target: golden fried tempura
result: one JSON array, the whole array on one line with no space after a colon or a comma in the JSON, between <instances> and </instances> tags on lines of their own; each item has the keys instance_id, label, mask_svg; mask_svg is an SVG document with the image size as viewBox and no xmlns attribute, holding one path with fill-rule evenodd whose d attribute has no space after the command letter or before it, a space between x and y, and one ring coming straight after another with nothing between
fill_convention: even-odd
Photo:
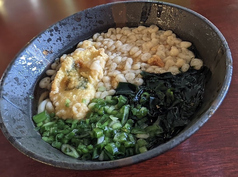
<instances>
[{"instance_id":1,"label":"golden fried tempura","mask_svg":"<svg viewBox=\"0 0 238 177\"><path fill-rule=\"evenodd\" d=\"M104 49L95 50L95 47L90 45L90 41L86 41L86 42L82 44L84 48L78 48L72 53L66 56L61 62L61 66L53 82L50 94L50 98L55 108L55 112L58 117L65 119L71 119L69 118L77 119L81 119L85 117L88 110L87 106L90 101L95 95L97 83L102 79L103 75L103 70L108 56L104 53Z\"/></svg>"}]
</instances>

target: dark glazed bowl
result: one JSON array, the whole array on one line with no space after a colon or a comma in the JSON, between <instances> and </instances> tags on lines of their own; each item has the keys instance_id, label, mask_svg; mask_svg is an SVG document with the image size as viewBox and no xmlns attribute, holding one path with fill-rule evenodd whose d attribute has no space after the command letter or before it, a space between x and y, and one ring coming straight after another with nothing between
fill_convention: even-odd
<instances>
[{"instance_id":1,"label":"dark glazed bowl","mask_svg":"<svg viewBox=\"0 0 238 177\"><path fill-rule=\"evenodd\" d=\"M188 9L173 4L158 2L119 2L99 6L79 12L55 24L35 38L20 52L6 70L1 80L0 93L0 126L3 133L12 145L26 155L36 160L53 166L70 169L83 170L93 170L119 167L136 163L146 160L159 155L169 150L184 141L200 128L214 113L218 108L223 100L228 90L232 76L232 59L229 47L224 37L214 25L204 17ZM36 97L37 89L36 84L52 61L61 55L72 50L79 41L89 38L95 33L105 31L111 27L116 27L146 25L146 26L154 24L165 30L169 29L175 32L181 39L193 42L203 60L205 65L209 67L212 72L212 76L209 82L206 86L206 90L204 104L194 116L193 121L178 135L166 143L144 153L130 157L118 160L101 162L81 161L67 156L53 148L42 140L40 134L36 131L31 117L36 113Z\"/></svg>"}]
</instances>

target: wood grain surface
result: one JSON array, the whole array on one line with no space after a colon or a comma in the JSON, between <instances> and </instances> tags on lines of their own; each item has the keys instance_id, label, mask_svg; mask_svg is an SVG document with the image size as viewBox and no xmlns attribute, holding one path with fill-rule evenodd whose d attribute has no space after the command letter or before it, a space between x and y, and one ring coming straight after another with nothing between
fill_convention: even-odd
<instances>
[{"instance_id":1,"label":"wood grain surface","mask_svg":"<svg viewBox=\"0 0 238 177\"><path fill-rule=\"evenodd\" d=\"M234 177L238 176L238 118L237 114L238 96L237 88L238 82L237 74L238 60L238 0L167 0L166 2L174 3L191 9L203 15L216 25L226 38L231 50L233 58L233 79L228 94L220 107L205 125L197 132L186 141L169 151L155 158L133 165L115 169L95 171L80 171L68 170L52 167L33 160L21 153L10 144L0 131L0 177L48 177L52 176L69 177L89 177L93 176L98 177L110 176L121 177L145 177L149 176L178 177ZM0 76L17 53L36 35L58 21L81 10L101 4L112 2L114 0L20 0L0 0Z\"/></svg>"}]
</instances>

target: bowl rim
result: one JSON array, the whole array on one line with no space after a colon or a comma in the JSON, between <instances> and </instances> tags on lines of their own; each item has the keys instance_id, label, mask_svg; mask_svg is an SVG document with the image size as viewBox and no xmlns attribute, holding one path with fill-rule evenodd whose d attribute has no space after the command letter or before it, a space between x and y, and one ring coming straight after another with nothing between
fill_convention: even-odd
<instances>
[{"instance_id":1,"label":"bowl rim","mask_svg":"<svg viewBox=\"0 0 238 177\"><path fill-rule=\"evenodd\" d=\"M31 152L26 149L23 145L18 143L8 132L3 122L3 116L0 111L0 127L4 135L11 144L22 153L31 158L39 162L56 167L68 169L81 170L96 170L113 168L125 166L144 161L155 157L175 147L180 144L187 139L193 134L200 129L200 127L208 121L208 120L215 112L221 104L225 97L229 89L232 78L233 66L232 56L227 42L224 36L214 24L202 15L188 8L178 5L166 2L156 1L119 1L100 5L86 9L82 11L77 12L67 17L62 19L50 26L46 29L31 39L18 53L10 63L7 67L2 76L0 80L0 99L2 99L2 95L3 81L8 71L14 63L24 49L30 45L35 40L48 29L56 25L61 21L70 18L76 14L81 13L87 10L92 9L119 4L147 3L151 3L155 4L164 5L180 9L192 14L201 19L217 34L225 48L226 64L226 71L224 81L221 89L218 94L218 95L212 103L212 106L208 110L204 112L198 120L186 130L186 134L181 133L165 143L144 153L116 160L110 161L81 161L79 160L77 164L73 164L65 162L61 162L51 159L47 159Z\"/></svg>"}]
</instances>

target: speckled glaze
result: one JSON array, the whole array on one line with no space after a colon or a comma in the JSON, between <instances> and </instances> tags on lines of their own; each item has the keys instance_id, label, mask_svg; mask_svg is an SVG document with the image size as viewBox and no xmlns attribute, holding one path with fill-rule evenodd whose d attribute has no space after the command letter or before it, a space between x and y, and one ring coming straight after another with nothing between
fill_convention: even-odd
<instances>
[{"instance_id":1,"label":"speckled glaze","mask_svg":"<svg viewBox=\"0 0 238 177\"><path fill-rule=\"evenodd\" d=\"M232 57L227 43L224 37L214 25L204 17L188 9L173 4L157 2L119 2L99 6L79 12L55 24L28 43L26 47L20 52L6 70L1 80L0 91L0 126L3 133L12 145L26 155L36 160L53 166L70 169L83 170L93 170L119 167L143 161L159 155L181 143L189 137L201 127L216 111L223 100L228 90L232 76ZM91 37L94 33L105 31L110 27L116 27L146 25L150 25L155 24L164 29L168 29L172 30L180 37L184 40L192 41L201 56L204 60L204 64L210 68L212 72L212 77L206 87L205 100L201 108L196 114L192 122L177 136L166 143L159 146L145 153L127 158L113 161L100 162L82 161L68 157L44 142L39 134L36 130L32 121L32 117L36 112L36 104L39 91L37 85L39 79L43 76L46 69L55 58L74 49L75 45L80 41Z\"/></svg>"}]
</instances>

